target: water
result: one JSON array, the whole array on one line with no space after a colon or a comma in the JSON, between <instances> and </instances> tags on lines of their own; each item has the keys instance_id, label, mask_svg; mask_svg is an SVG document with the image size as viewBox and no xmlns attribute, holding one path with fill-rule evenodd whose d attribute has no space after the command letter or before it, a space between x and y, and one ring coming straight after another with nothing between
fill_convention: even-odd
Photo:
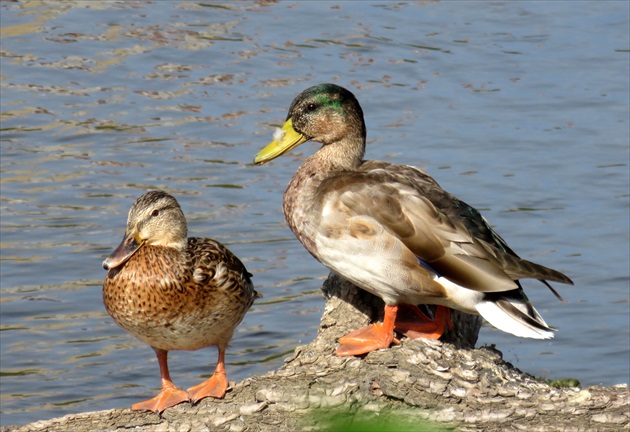
<instances>
[{"instance_id":1,"label":"water","mask_svg":"<svg viewBox=\"0 0 630 432\"><path fill-rule=\"evenodd\" d=\"M328 271L309 256L287 228L280 210L282 192L301 160L317 148L311 143L263 167L252 166L252 157L270 140L273 127L283 122L292 97L309 85L331 81L350 88L362 102L368 126L368 157L425 167L445 188L480 209L520 255L568 273L576 287L556 286L569 303L559 303L542 285L528 281L524 288L546 321L560 329L552 341L523 340L484 326L479 345L494 343L520 369L547 378L576 377L585 385L628 383L629 375L630 304L629 299L629 23L627 2L537 2L91 2L2 2L1 285L1 424L18 424L77 412L126 407L156 393L160 380L153 351L118 328L105 312L101 302L102 260L121 240L130 204L149 188L164 188L178 198L187 216L191 235L212 237L228 245L247 265L264 300L257 302L238 329L227 355L228 379L236 381L277 368L294 347L314 339L324 303L318 291ZM171 353L171 372L176 383L186 389L212 373L216 360L215 348L189 353Z\"/></svg>"}]
</instances>

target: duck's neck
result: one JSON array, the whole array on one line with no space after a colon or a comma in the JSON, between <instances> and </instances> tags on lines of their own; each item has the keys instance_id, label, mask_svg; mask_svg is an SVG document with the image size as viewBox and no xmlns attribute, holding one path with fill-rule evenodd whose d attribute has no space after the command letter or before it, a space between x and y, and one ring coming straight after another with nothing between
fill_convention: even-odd
<instances>
[{"instance_id":1,"label":"duck's neck","mask_svg":"<svg viewBox=\"0 0 630 432\"><path fill-rule=\"evenodd\" d=\"M322 146L316 153L305 160L291 180L284 194L283 209L287 222L294 233L311 253L317 257L315 247L312 243L313 231L316 227L314 221L320 213L322 204L320 187L324 181L342 173L353 171L360 167L363 162L365 146L365 140L362 136L352 140L348 137L343 140Z\"/></svg>"},{"instance_id":2,"label":"duck's neck","mask_svg":"<svg viewBox=\"0 0 630 432\"><path fill-rule=\"evenodd\" d=\"M319 173L324 177L328 177L337 173L345 171L354 171L362 164L365 151L365 136L355 135L357 136L348 136L336 142L324 145L313 155L308 158L298 170L303 170L315 171Z\"/></svg>"}]
</instances>

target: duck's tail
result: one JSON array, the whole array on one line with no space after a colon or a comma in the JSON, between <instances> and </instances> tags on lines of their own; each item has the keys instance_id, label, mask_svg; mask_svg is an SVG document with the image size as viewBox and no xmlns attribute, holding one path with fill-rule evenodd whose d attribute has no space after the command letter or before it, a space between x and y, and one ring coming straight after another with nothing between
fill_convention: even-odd
<instances>
[{"instance_id":1,"label":"duck's tail","mask_svg":"<svg viewBox=\"0 0 630 432\"><path fill-rule=\"evenodd\" d=\"M549 339L554 337L553 329L549 327L527 298L521 288L513 291L500 293L486 293L483 300L475 306L480 315L496 328L516 336L537 339Z\"/></svg>"}]
</instances>

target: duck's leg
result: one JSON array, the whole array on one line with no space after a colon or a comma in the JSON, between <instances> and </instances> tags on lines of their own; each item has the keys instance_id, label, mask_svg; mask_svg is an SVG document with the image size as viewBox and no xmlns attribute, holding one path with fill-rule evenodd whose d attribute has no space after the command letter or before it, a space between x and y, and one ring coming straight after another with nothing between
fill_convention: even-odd
<instances>
[{"instance_id":1,"label":"duck's leg","mask_svg":"<svg viewBox=\"0 0 630 432\"><path fill-rule=\"evenodd\" d=\"M154 348L158 361L160 369L162 385L162 390L157 396L149 400L135 404L130 408L133 410L145 410L160 413L167 408L171 407L183 402L189 401L189 398L186 392L177 388L171 380L168 368L167 356L168 352L167 351Z\"/></svg>"},{"instance_id":2,"label":"duck's leg","mask_svg":"<svg viewBox=\"0 0 630 432\"><path fill-rule=\"evenodd\" d=\"M385 305L384 318L382 323L376 323L349 333L338 340L340 344L335 353L339 356L344 356L361 355L382 348L388 348L392 342L399 343L394 337L394 325L398 310L398 305Z\"/></svg>"},{"instance_id":3,"label":"duck's leg","mask_svg":"<svg viewBox=\"0 0 630 432\"><path fill-rule=\"evenodd\" d=\"M446 327L453 328L450 318L450 309L443 306L437 306L434 319L429 319L417 306L409 305L404 305L405 309L411 313L414 317L413 319L404 319L400 317L396 320L395 325L396 331L412 339L420 338L439 339L446 329Z\"/></svg>"},{"instance_id":4,"label":"duck's leg","mask_svg":"<svg viewBox=\"0 0 630 432\"><path fill-rule=\"evenodd\" d=\"M206 397L223 398L228 388L228 381L226 377L226 373L224 364L225 360L225 347L217 346L219 353L217 365L213 374L210 378L202 383L192 387L187 390L190 400L196 402Z\"/></svg>"}]
</instances>

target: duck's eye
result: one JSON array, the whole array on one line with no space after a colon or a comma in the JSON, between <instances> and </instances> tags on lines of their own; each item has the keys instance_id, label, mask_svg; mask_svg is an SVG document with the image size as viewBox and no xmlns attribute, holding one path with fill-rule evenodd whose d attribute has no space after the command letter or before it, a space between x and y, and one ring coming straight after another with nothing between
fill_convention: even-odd
<instances>
[{"instance_id":1,"label":"duck's eye","mask_svg":"<svg viewBox=\"0 0 630 432\"><path fill-rule=\"evenodd\" d=\"M316 110L317 109L317 105L313 103L311 103L307 105L306 110L308 112L312 112Z\"/></svg>"},{"instance_id":2,"label":"duck's eye","mask_svg":"<svg viewBox=\"0 0 630 432\"><path fill-rule=\"evenodd\" d=\"M158 209L156 209L152 211L151 216L154 217L158 216L160 212Z\"/></svg>"}]
</instances>

